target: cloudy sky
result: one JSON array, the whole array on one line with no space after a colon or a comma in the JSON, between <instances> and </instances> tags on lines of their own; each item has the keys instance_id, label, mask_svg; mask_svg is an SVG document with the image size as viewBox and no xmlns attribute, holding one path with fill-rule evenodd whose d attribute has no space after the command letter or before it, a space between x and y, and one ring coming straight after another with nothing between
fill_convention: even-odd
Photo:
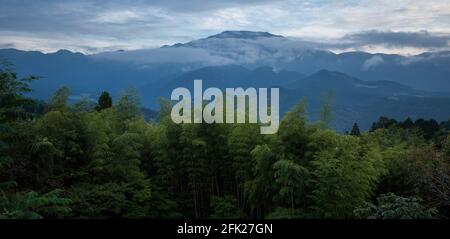
<instances>
[{"instance_id":1,"label":"cloudy sky","mask_svg":"<svg viewBox=\"0 0 450 239\"><path fill-rule=\"evenodd\" d=\"M450 0L332 0L328 1L322 0L192 0L132 0L59 1L55 0L0 0L0 48L14 48L50 52L62 49L91 53L121 49L137 49L158 47L162 45L188 41L209 36L227 30L241 30L264 31L306 41L319 42L335 51L362 50L373 52L412 54L425 51L449 50L450 30Z\"/></svg>"}]
</instances>

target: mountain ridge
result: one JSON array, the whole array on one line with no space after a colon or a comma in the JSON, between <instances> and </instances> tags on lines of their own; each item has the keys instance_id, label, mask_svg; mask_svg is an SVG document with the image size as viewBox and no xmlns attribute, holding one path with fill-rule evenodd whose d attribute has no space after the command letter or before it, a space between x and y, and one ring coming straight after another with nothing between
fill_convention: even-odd
<instances>
[{"instance_id":1,"label":"mountain ridge","mask_svg":"<svg viewBox=\"0 0 450 239\"><path fill-rule=\"evenodd\" d=\"M156 98L160 96L169 97L170 91L177 87L190 87L192 79L200 78L204 80L204 87L250 87L261 88L280 87L281 96L280 101L283 113L303 98L307 98L313 119L317 119L322 95L335 91L336 103L335 113L337 117L335 127L340 130L349 128L357 121L364 130L381 115L403 120L407 116L447 120L450 115L450 100L448 96L450 89L450 52L434 52L424 53L413 56L404 56L393 54L375 54L363 52L347 52L338 54L328 51L297 46L297 42L283 37L264 32L246 32L226 31L209 37L196 40L174 47L127 51L118 51L88 55L67 50L62 50L51 53L44 53L37 51L23 51L15 49L0 49L0 59L8 58L20 76L35 75L45 77L31 84L34 91L29 95L39 99L48 99L56 89L64 85L71 89L74 96L87 95L95 99L101 91L109 91L113 97L117 98L122 90L131 86L139 89L144 107L156 108Z\"/></svg>"}]
</instances>

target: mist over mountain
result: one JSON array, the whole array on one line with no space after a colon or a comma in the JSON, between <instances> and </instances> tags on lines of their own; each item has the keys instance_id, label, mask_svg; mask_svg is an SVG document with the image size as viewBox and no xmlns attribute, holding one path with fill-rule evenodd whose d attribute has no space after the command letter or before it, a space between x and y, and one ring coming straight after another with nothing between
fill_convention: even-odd
<instances>
[{"instance_id":1,"label":"mist over mountain","mask_svg":"<svg viewBox=\"0 0 450 239\"><path fill-rule=\"evenodd\" d=\"M175 62L191 69L207 66L235 64L251 68L265 66L310 74L323 69L342 72L367 81L386 80L401 83L421 90L450 92L450 52L432 52L409 56L405 56L393 54L374 54L363 52L348 52L337 54L323 48L322 44L284 37L264 32L234 31L227 31L202 39L177 44L156 49L128 51L101 53L94 56L98 58L125 61L131 61L137 64L150 64Z\"/></svg>"},{"instance_id":2,"label":"mist over mountain","mask_svg":"<svg viewBox=\"0 0 450 239\"><path fill-rule=\"evenodd\" d=\"M334 105L335 127L340 130L348 129L354 122L358 122L362 129L366 129L381 115L402 119L409 116L447 120L450 115L450 99L447 95L450 91L450 52L433 52L412 56L350 52L338 54L322 49L320 45L263 32L237 31L227 31L205 38L154 49L106 52L89 55L62 50L49 54L33 51L23 51L12 49L0 49L0 58L10 61L21 76L35 75L44 77L32 84L34 91L30 96L47 100L55 90L63 85L70 87L75 98L86 97L96 99L101 91L107 90L116 98L123 89L132 86L139 90L143 107L157 108L156 99L161 96L168 98L175 87L192 87L194 79L202 79L205 87L216 87L220 88L233 87L281 87L280 109L285 112L302 98L307 100L312 120L317 118L323 95L331 93L335 99Z\"/></svg>"}]
</instances>

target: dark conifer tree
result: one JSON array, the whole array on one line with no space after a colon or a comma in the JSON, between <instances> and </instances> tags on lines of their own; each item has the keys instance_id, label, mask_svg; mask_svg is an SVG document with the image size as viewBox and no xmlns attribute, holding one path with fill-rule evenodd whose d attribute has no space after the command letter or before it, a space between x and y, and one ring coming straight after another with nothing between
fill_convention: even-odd
<instances>
[{"instance_id":1,"label":"dark conifer tree","mask_svg":"<svg viewBox=\"0 0 450 239\"><path fill-rule=\"evenodd\" d=\"M402 127L406 129L410 129L414 127L414 123L410 117L409 117L402 123Z\"/></svg>"},{"instance_id":2,"label":"dark conifer tree","mask_svg":"<svg viewBox=\"0 0 450 239\"><path fill-rule=\"evenodd\" d=\"M359 136L361 135L358 124L356 123L355 122L351 131L350 135L355 136Z\"/></svg>"},{"instance_id":3,"label":"dark conifer tree","mask_svg":"<svg viewBox=\"0 0 450 239\"><path fill-rule=\"evenodd\" d=\"M112 107L112 99L109 93L105 91L104 90L98 100L98 104L97 109L99 111Z\"/></svg>"}]
</instances>

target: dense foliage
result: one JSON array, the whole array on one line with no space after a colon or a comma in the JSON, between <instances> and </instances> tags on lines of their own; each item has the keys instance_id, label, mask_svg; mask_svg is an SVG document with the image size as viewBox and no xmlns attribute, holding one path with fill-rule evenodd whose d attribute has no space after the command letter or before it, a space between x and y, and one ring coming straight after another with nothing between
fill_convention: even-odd
<instances>
[{"instance_id":1,"label":"dense foliage","mask_svg":"<svg viewBox=\"0 0 450 239\"><path fill-rule=\"evenodd\" d=\"M0 74L0 218L419 218L448 217L450 200L450 140L447 128L425 121L394 123L385 117L375 124L372 132L361 133L356 123L351 134L340 134L327 127L328 120L312 123L307 120L305 104L301 103L283 117L278 134L261 136L258 124L174 124L168 115L170 102L161 101L161 109L157 121L146 121L140 110L138 96L132 91L126 91L112 106L109 94L103 92L97 107L80 107L83 103L68 104L69 88L60 88L49 102L42 114L29 114L26 105L33 102L23 96L29 90L26 79L18 79L11 71L3 69Z\"/></svg>"}]
</instances>

